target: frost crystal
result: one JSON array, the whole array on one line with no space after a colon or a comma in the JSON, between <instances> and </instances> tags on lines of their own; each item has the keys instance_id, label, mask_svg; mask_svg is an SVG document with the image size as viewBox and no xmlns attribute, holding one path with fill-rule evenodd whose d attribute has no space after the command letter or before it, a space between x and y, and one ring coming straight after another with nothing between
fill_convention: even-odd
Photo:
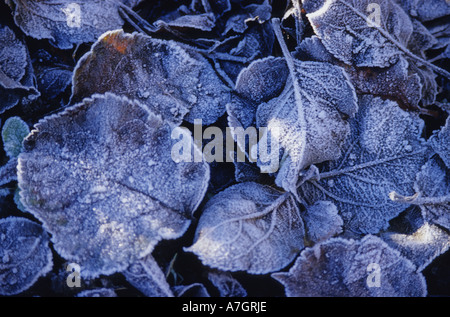
<instances>
[{"instance_id":1,"label":"frost crystal","mask_svg":"<svg viewBox=\"0 0 450 317\"><path fill-rule=\"evenodd\" d=\"M61 113L46 118L39 122L24 142L24 150L19 157L18 176L22 204L43 223L45 228L51 233L55 249L64 257L77 263L83 268L82 276L95 276L117 272L126 268L138 259L148 255L159 240L177 238L184 233L190 223L189 219L203 198L209 181L209 168L206 163L174 163L170 154L174 141L170 136L173 127L138 102L108 94L97 95L65 110ZM191 138L187 133L184 137Z\"/></svg>"}]
</instances>

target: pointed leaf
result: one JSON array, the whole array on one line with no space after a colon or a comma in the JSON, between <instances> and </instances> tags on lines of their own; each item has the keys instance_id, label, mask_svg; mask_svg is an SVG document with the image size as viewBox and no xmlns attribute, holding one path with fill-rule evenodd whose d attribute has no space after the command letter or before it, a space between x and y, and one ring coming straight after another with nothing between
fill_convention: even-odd
<instances>
[{"instance_id":1,"label":"pointed leaf","mask_svg":"<svg viewBox=\"0 0 450 317\"><path fill-rule=\"evenodd\" d=\"M202 261L206 265L228 271L246 271L252 274L262 274L278 270L288 265L303 247L304 226L294 199L290 194L277 191L271 187L249 182L235 185L230 187L216 195L207 202L200 218L196 233L194 244L186 250L196 254Z\"/></svg>"},{"instance_id":2,"label":"pointed leaf","mask_svg":"<svg viewBox=\"0 0 450 317\"><path fill-rule=\"evenodd\" d=\"M295 83L290 78L286 81L284 89L280 96L272 99L266 103L262 103L258 108L256 118L257 127L267 127L285 152L285 157L277 174L276 183L288 191L295 192L300 171L312 164L318 163L339 158L341 154L341 149L350 131L346 116L352 117L357 110L357 101L355 92L344 71L339 67L327 63L309 62L295 62ZM296 93L295 85L298 85L299 94Z\"/></svg>"},{"instance_id":3,"label":"pointed leaf","mask_svg":"<svg viewBox=\"0 0 450 317\"><path fill-rule=\"evenodd\" d=\"M152 255L148 255L145 257L130 265L123 273L127 281L141 292L148 297L172 297L174 296L163 272Z\"/></svg>"}]
</instances>

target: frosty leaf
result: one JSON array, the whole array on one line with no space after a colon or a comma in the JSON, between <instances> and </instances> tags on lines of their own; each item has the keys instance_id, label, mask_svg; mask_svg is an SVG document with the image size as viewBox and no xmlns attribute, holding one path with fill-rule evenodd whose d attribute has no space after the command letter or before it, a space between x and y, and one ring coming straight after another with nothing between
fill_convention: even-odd
<instances>
[{"instance_id":1,"label":"frosty leaf","mask_svg":"<svg viewBox=\"0 0 450 317\"><path fill-rule=\"evenodd\" d=\"M411 201L406 200L405 202L421 206L422 212L425 220L439 225L449 230L450 230L450 172L441 159L437 157L434 157L425 164L417 175L417 179L414 187L418 195L413 197Z\"/></svg>"},{"instance_id":2,"label":"frosty leaf","mask_svg":"<svg viewBox=\"0 0 450 317\"><path fill-rule=\"evenodd\" d=\"M426 51L436 45L438 41L424 25L418 21L414 19L412 20L413 28L413 32L408 42L408 49L415 54L422 57L422 58L426 58L425 51Z\"/></svg>"},{"instance_id":3,"label":"frosty leaf","mask_svg":"<svg viewBox=\"0 0 450 317\"><path fill-rule=\"evenodd\" d=\"M413 186L417 172L426 161L428 149L420 137L423 127L423 121L416 115L404 111L394 102L367 95L360 97L359 103L360 109L355 118L350 120L351 128L351 135L343 149L343 154L338 160L324 163L324 168L320 171L319 180L310 180L299 187L299 196L304 198L309 205L321 200L329 200L336 205L344 221L345 228L358 233L376 233L388 226L388 221L398 215L406 208L405 204L394 203L389 197L389 193L395 191L411 195L415 193Z\"/></svg>"},{"instance_id":4,"label":"frosty leaf","mask_svg":"<svg viewBox=\"0 0 450 317\"><path fill-rule=\"evenodd\" d=\"M4 165L0 167L0 186L8 183L12 181L17 179L17 168L16 170L17 164L17 158L13 157Z\"/></svg>"},{"instance_id":5,"label":"frosty leaf","mask_svg":"<svg viewBox=\"0 0 450 317\"><path fill-rule=\"evenodd\" d=\"M149 297L172 297L174 296L172 292L164 274L153 257L149 255L130 265L123 273L128 282L145 295Z\"/></svg>"},{"instance_id":6,"label":"frosty leaf","mask_svg":"<svg viewBox=\"0 0 450 317\"><path fill-rule=\"evenodd\" d=\"M414 17L416 17L421 21L429 21L437 19L445 16L450 14L450 5L448 1L438 0L395 0L407 13Z\"/></svg>"},{"instance_id":7,"label":"frosty leaf","mask_svg":"<svg viewBox=\"0 0 450 317\"><path fill-rule=\"evenodd\" d=\"M268 186L249 182L235 185L230 187L211 198L205 206L198 224L194 244L186 250L196 254L205 265L228 271L246 271L253 274L262 274L278 270L288 265L303 247L304 226L297 206L293 196L288 193L282 193Z\"/></svg>"},{"instance_id":8,"label":"frosty leaf","mask_svg":"<svg viewBox=\"0 0 450 317\"><path fill-rule=\"evenodd\" d=\"M296 52L294 53L294 57L303 60L310 60L324 62L335 63L336 61L331 53L330 54L321 41L318 37L314 35L314 36L304 39L299 45L296 49Z\"/></svg>"},{"instance_id":9,"label":"frosty leaf","mask_svg":"<svg viewBox=\"0 0 450 317\"><path fill-rule=\"evenodd\" d=\"M251 24L242 35L229 37L218 46L214 50L219 53L231 56L230 60L224 60L218 63L220 67L233 84L230 86L233 86L236 81L239 74L250 62L258 58L263 58L271 55L273 50L274 38L273 30L270 23L265 23L261 24Z\"/></svg>"},{"instance_id":10,"label":"frosty leaf","mask_svg":"<svg viewBox=\"0 0 450 317\"><path fill-rule=\"evenodd\" d=\"M253 3L243 7L240 13L233 16L228 19L226 23L225 30L222 34L226 34L231 30L238 33L243 33L247 28L247 23L250 21L256 20L262 23L269 20L271 16L272 7L267 0L266 0L261 4Z\"/></svg>"},{"instance_id":11,"label":"frosty leaf","mask_svg":"<svg viewBox=\"0 0 450 317\"><path fill-rule=\"evenodd\" d=\"M11 29L6 26L0 26L0 113L1 113L15 106L22 98L26 97L35 98L39 96L39 92L35 89L33 72L31 62L25 45L19 40Z\"/></svg>"},{"instance_id":12,"label":"frosty leaf","mask_svg":"<svg viewBox=\"0 0 450 317\"><path fill-rule=\"evenodd\" d=\"M247 293L241 284L235 279L234 279L230 273L222 272L209 272L208 277L209 281L218 289L219 293L219 297L246 297Z\"/></svg>"},{"instance_id":13,"label":"frosty leaf","mask_svg":"<svg viewBox=\"0 0 450 317\"><path fill-rule=\"evenodd\" d=\"M37 77L38 88L41 92L46 98L51 99L55 98L66 90L71 85L72 79L72 71L61 67L48 67L43 69L41 73Z\"/></svg>"},{"instance_id":14,"label":"frosty leaf","mask_svg":"<svg viewBox=\"0 0 450 317\"><path fill-rule=\"evenodd\" d=\"M357 101L355 92L344 71L339 67L326 63L293 61L291 76L287 80L283 91L279 96L259 105L256 116L257 127L267 127L285 152L276 180L277 185L288 191L295 192L300 171L312 164L323 162L329 160L337 159L341 154L341 148L349 132L349 126L345 117L354 115L357 110Z\"/></svg>"},{"instance_id":15,"label":"frosty leaf","mask_svg":"<svg viewBox=\"0 0 450 317\"><path fill-rule=\"evenodd\" d=\"M214 123L225 111L225 106L230 100L230 91L220 80L206 59L192 49L182 47L175 42L156 39L137 33L127 34L119 30L105 33L92 47L91 51L81 58L74 72L71 102L77 102L96 93L111 92L137 100L146 105L157 114L161 114L164 119L179 124L184 119L192 123L194 119L202 119L202 123L206 125Z\"/></svg>"},{"instance_id":16,"label":"frosty leaf","mask_svg":"<svg viewBox=\"0 0 450 317\"><path fill-rule=\"evenodd\" d=\"M11 295L18 294L26 290L34 284L38 278L44 275L50 271L52 267L52 253L49 245L49 238L47 233L43 230L41 226L25 218L10 217L5 219L0 219L0 295Z\"/></svg>"},{"instance_id":17,"label":"frosty leaf","mask_svg":"<svg viewBox=\"0 0 450 317\"><path fill-rule=\"evenodd\" d=\"M339 238L334 238L301 252L293 267L286 273L273 273L273 277L285 286L287 296L292 297L313 296L364 297L368 296L379 297L412 297L425 296L427 292L425 280L422 274L417 272L415 266L408 260L402 257L399 252L391 248L378 237L367 235L361 241L347 240ZM376 273L380 274L377 282Z\"/></svg>"},{"instance_id":18,"label":"frosty leaf","mask_svg":"<svg viewBox=\"0 0 450 317\"><path fill-rule=\"evenodd\" d=\"M324 241L333 236L342 232L342 228L343 224L342 218L338 215L338 211L335 205L328 201L317 201L313 206L308 206L306 211L303 217L305 223L306 231L306 236L308 240L315 243L319 242Z\"/></svg>"},{"instance_id":19,"label":"frosty leaf","mask_svg":"<svg viewBox=\"0 0 450 317\"><path fill-rule=\"evenodd\" d=\"M304 6L307 12L307 16L315 32L325 46L335 57L349 65L372 67L386 67L396 62L398 58L403 53L398 45L406 46L411 35L413 28L411 21L402 9L390 0L326 0L322 7L309 10L309 3ZM367 10L370 3L378 4L380 11L380 27L371 26L367 19L369 14ZM317 3L321 1L312 0L307 2Z\"/></svg>"},{"instance_id":20,"label":"frosty leaf","mask_svg":"<svg viewBox=\"0 0 450 317\"><path fill-rule=\"evenodd\" d=\"M7 77L14 81L19 82L25 75L25 69L27 65L27 61L28 55L26 47L16 36L14 32L10 28L6 26L0 26L0 68Z\"/></svg>"},{"instance_id":21,"label":"frosty leaf","mask_svg":"<svg viewBox=\"0 0 450 317\"><path fill-rule=\"evenodd\" d=\"M444 162L446 166L450 169L450 117L448 117L445 126L438 132L433 135L430 140L430 143L432 147Z\"/></svg>"},{"instance_id":22,"label":"frosty leaf","mask_svg":"<svg viewBox=\"0 0 450 317\"><path fill-rule=\"evenodd\" d=\"M9 117L5 122L2 129L2 137L4 149L8 156L12 158L17 156L21 153L22 149L22 143L24 138L28 135L30 131L28 125L19 117Z\"/></svg>"},{"instance_id":23,"label":"frosty leaf","mask_svg":"<svg viewBox=\"0 0 450 317\"><path fill-rule=\"evenodd\" d=\"M400 56L405 55L427 66L450 79L450 73L430 63L409 51L407 46L413 31L413 25L408 15L392 0L309 0L303 2L309 20L317 36L321 39L327 50L344 63L360 67L387 67L397 62Z\"/></svg>"},{"instance_id":24,"label":"frosty leaf","mask_svg":"<svg viewBox=\"0 0 450 317\"><path fill-rule=\"evenodd\" d=\"M181 5L177 10L170 13L162 17L154 23L157 27L168 26L178 28L184 28L197 30L204 31L211 31L215 26L215 15L211 13L207 13L197 14L188 9L185 5Z\"/></svg>"},{"instance_id":25,"label":"frosty leaf","mask_svg":"<svg viewBox=\"0 0 450 317\"><path fill-rule=\"evenodd\" d=\"M118 10L121 4L120 0L92 0L88 1L74 0L46 1L28 0L11 0L14 4L14 19L16 23L22 30L27 35L37 39L50 39L58 48L65 49L71 49L74 44L79 44L87 42L93 42L103 33L109 30L120 28L123 23Z\"/></svg>"},{"instance_id":26,"label":"frosty leaf","mask_svg":"<svg viewBox=\"0 0 450 317\"><path fill-rule=\"evenodd\" d=\"M39 122L24 142L24 150L19 157L18 178L22 202L26 209L43 222L45 228L51 233L55 248L64 258L74 261L83 267L83 276L94 277L123 270L138 259L148 255L159 240L176 238L182 235L190 223L189 219L203 198L208 184L209 170L207 163L174 162L171 157L171 150L176 140L171 139L172 126L166 123L138 102L107 93L103 95L97 95L65 110L59 114L50 116ZM182 132L182 138L192 138L187 132Z\"/></svg>"},{"instance_id":27,"label":"frosty leaf","mask_svg":"<svg viewBox=\"0 0 450 317\"><path fill-rule=\"evenodd\" d=\"M402 255L407 258L416 265L419 271L421 271L425 268L438 256L446 252L450 247L450 235L443 230L436 226L425 223L415 232L411 234L398 233L394 232L387 232L382 234L382 237L385 242L393 248L399 250Z\"/></svg>"},{"instance_id":28,"label":"frosty leaf","mask_svg":"<svg viewBox=\"0 0 450 317\"><path fill-rule=\"evenodd\" d=\"M236 82L235 91L243 97L258 104L266 101L277 96L282 92L289 75L289 71L284 60L280 58L268 57L269 58L260 59L253 62L246 68L241 71Z\"/></svg>"},{"instance_id":29,"label":"frosty leaf","mask_svg":"<svg viewBox=\"0 0 450 317\"><path fill-rule=\"evenodd\" d=\"M410 74L408 69L409 63L403 57L399 57L398 61L393 65L386 68L360 68L350 67L346 70L350 78L358 93L377 95L400 101L401 102L411 107L417 107L422 98L422 86L420 77L417 73Z\"/></svg>"},{"instance_id":30,"label":"frosty leaf","mask_svg":"<svg viewBox=\"0 0 450 317\"><path fill-rule=\"evenodd\" d=\"M81 292L77 294L77 297L117 297L117 296L116 292L112 289L106 288L98 288L100 289L86 290Z\"/></svg>"}]
</instances>

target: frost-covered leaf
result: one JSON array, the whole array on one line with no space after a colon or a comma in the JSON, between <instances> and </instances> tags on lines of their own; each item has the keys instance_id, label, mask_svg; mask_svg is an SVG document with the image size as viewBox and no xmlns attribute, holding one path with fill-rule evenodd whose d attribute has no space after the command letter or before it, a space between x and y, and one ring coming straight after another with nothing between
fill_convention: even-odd
<instances>
[{"instance_id":1,"label":"frost-covered leaf","mask_svg":"<svg viewBox=\"0 0 450 317\"><path fill-rule=\"evenodd\" d=\"M312 164L318 163L339 158L341 154L341 147L344 143L350 130L346 117L353 117L357 109L357 101L355 92L344 71L339 67L327 63L311 62L300 62L294 61L294 67L295 81L290 76L285 83L284 90L279 96L259 105L256 115L256 127L266 127L279 144L280 148L284 151L282 162L276 178L276 184L288 191L295 192L300 171ZM261 169L265 169L264 164L260 164Z\"/></svg>"},{"instance_id":2,"label":"frost-covered leaf","mask_svg":"<svg viewBox=\"0 0 450 317\"><path fill-rule=\"evenodd\" d=\"M209 168L206 162L196 163L183 162L177 163L171 157L172 146L178 141L170 139L173 127L138 102L108 93L104 95L94 95L56 115L49 116L38 123L24 142L24 151L19 155L18 178L22 203L30 212L43 222L45 228L51 233L56 251L66 258L83 266L83 276L92 277L124 270L138 259L148 255L159 240L180 237L188 227L191 217L205 194L209 178ZM190 141L190 134L181 130L182 137Z\"/></svg>"},{"instance_id":3,"label":"frost-covered leaf","mask_svg":"<svg viewBox=\"0 0 450 317\"><path fill-rule=\"evenodd\" d=\"M247 291L243 287L230 273L224 272L209 272L208 277L209 281L218 289L220 297L247 297Z\"/></svg>"},{"instance_id":4,"label":"frost-covered leaf","mask_svg":"<svg viewBox=\"0 0 450 317\"><path fill-rule=\"evenodd\" d=\"M424 223L418 230L411 234L392 232L387 232L382 234L382 239L393 248L399 250L401 254L415 264L419 271L421 271L425 268L438 256L446 252L450 247L450 235L446 232L435 225L431 225L428 223Z\"/></svg>"},{"instance_id":5,"label":"frost-covered leaf","mask_svg":"<svg viewBox=\"0 0 450 317\"><path fill-rule=\"evenodd\" d=\"M17 179L17 158L13 157L4 165L0 167L0 186L8 183L12 181Z\"/></svg>"},{"instance_id":6,"label":"frost-covered leaf","mask_svg":"<svg viewBox=\"0 0 450 317\"><path fill-rule=\"evenodd\" d=\"M152 255L147 255L146 257L137 261L129 266L123 273L127 281L146 296L151 297L172 297L174 296L166 279L166 277L155 260Z\"/></svg>"},{"instance_id":7,"label":"frost-covered leaf","mask_svg":"<svg viewBox=\"0 0 450 317\"><path fill-rule=\"evenodd\" d=\"M419 56L408 50L408 43L413 33L414 27L408 15L392 0L304 0L304 6L309 20L316 34L323 42L328 51L338 59L347 64L359 67L387 67L397 62L400 56L406 56L450 79L450 73L438 67Z\"/></svg>"},{"instance_id":8,"label":"frost-covered leaf","mask_svg":"<svg viewBox=\"0 0 450 317\"><path fill-rule=\"evenodd\" d=\"M289 71L284 60L280 58L269 57L257 60L253 62L246 68L241 71L236 82L235 91L241 96L258 104L269 100L279 95L283 89L289 76Z\"/></svg>"},{"instance_id":9,"label":"frost-covered leaf","mask_svg":"<svg viewBox=\"0 0 450 317\"><path fill-rule=\"evenodd\" d=\"M77 294L77 297L117 297L117 295L114 289L106 288L97 288L99 289L87 290L83 291Z\"/></svg>"},{"instance_id":10,"label":"frost-covered leaf","mask_svg":"<svg viewBox=\"0 0 450 317\"><path fill-rule=\"evenodd\" d=\"M22 143L24 138L28 135L30 131L28 125L19 117L9 117L5 122L2 129L2 137L4 149L8 156L11 158L17 157L21 153L22 149Z\"/></svg>"},{"instance_id":11,"label":"frost-covered leaf","mask_svg":"<svg viewBox=\"0 0 450 317\"><path fill-rule=\"evenodd\" d=\"M448 117L445 126L431 137L430 142L432 147L444 162L446 166L450 169L450 117Z\"/></svg>"},{"instance_id":12,"label":"frost-covered leaf","mask_svg":"<svg viewBox=\"0 0 450 317\"><path fill-rule=\"evenodd\" d=\"M422 73L417 74L417 66L411 64L404 58L400 56L396 63L389 67L382 68L378 67L356 67L343 64L333 57L326 49L318 37L314 36L305 40L297 47L295 55L300 59L327 62L343 66L358 94L368 94L377 95L400 101L407 106L413 107L417 107L420 100L426 105L432 104L437 92L434 78L422 78ZM415 68L410 71L410 66ZM431 99L425 97L430 95Z\"/></svg>"},{"instance_id":13,"label":"frost-covered leaf","mask_svg":"<svg viewBox=\"0 0 450 317\"><path fill-rule=\"evenodd\" d=\"M271 14L272 8L268 1L269 0L265 0L262 4L255 3L249 4L241 9L238 14L231 17L227 20L223 34L226 34L231 31L239 33L243 33L247 28L247 22L256 20L260 23L263 23L271 18Z\"/></svg>"},{"instance_id":14,"label":"frost-covered leaf","mask_svg":"<svg viewBox=\"0 0 450 317\"><path fill-rule=\"evenodd\" d=\"M410 38L408 42L408 49L415 54L423 58L427 58L426 57L425 51L430 50L433 46L437 45L438 41L424 25L418 21L412 18L413 30Z\"/></svg>"},{"instance_id":15,"label":"frost-covered leaf","mask_svg":"<svg viewBox=\"0 0 450 317\"><path fill-rule=\"evenodd\" d=\"M216 19L213 13L199 13L195 11L190 10L187 6L181 5L177 10L173 11L166 15L162 17L154 23L155 26L160 27L167 27L167 26L176 28L185 29L183 28L203 31L211 31L215 26Z\"/></svg>"},{"instance_id":16,"label":"frost-covered leaf","mask_svg":"<svg viewBox=\"0 0 450 317\"><path fill-rule=\"evenodd\" d=\"M193 123L195 119L202 119L202 123L206 125L214 123L225 111L225 105L230 101L230 89L222 83L207 60L194 50L180 45L176 42L156 39L138 33L128 34L118 30L103 34L87 54L80 59L74 72L71 103L78 102L94 93L111 92L138 100L168 121L180 124L183 119Z\"/></svg>"},{"instance_id":17,"label":"frost-covered leaf","mask_svg":"<svg viewBox=\"0 0 450 317\"><path fill-rule=\"evenodd\" d=\"M43 69L41 73L37 75L37 82L39 90L46 98L51 99L55 98L66 90L71 85L72 81L72 71L61 67L49 67Z\"/></svg>"},{"instance_id":18,"label":"frost-covered leaf","mask_svg":"<svg viewBox=\"0 0 450 317\"><path fill-rule=\"evenodd\" d=\"M34 77L31 63L26 46L24 44L9 27L0 25L0 114L13 107L23 98L28 97L33 99L40 95L34 86Z\"/></svg>"},{"instance_id":19,"label":"frost-covered leaf","mask_svg":"<svg viewBox=\"0 0 450 317\"><path fill-rule=\"evenodd\" d=\"M52 253L49 244L49 236L40 225L25 218L9 217L10 218L0 219L0 295L11 295L18 294L26 290L30 287L37 281L39 277L43 276L51 270L52 266Z\"/></svg>"},{"instance_id":20,"label":"frost-covered leaf","mask_svg":"<svg viewBox=\"0 0 450 317\"><path fill-rule=\"evenodd\" d=\"M301 252L293 267L286 273L273 273L273 277L285 286L286 295L290 297L308 296L371 297L412 297L425 296L427 293L425 279L421 273L416 272L416 267L408 260L401 256L399 252L391 248L379 238L368 234L361 241L347 240L339 238L334 238Z\"/></svg>"},{"instance_id":21,"label":"frost-covered leaf","mask_svg":"<svg viewBox=\"0 0 450 317\"><path fill-rule=\"evenodd\" d=\"M334 204L328 201L317 201L314 205L306 207L306 212L302 215L305 223L306 233L307 239L314 243L324 241L333 236L342 232L343 220L338 214L338 210Z\"/></svg>"},{"instance_id":22,"label":"frost-covered leaf","mask_svg":"<svg viewBox=\"0 0 450 317\"><path fill-rule=\"evenodd\" d=\"M214 196L205 205L198 224L194 244L186 250L196 254L202 261L206 265L226 271L246 271L253 274L262 274L278 270L289 264L303 247L304 228L298 207L293 196L288 193L282 193L268 186L250 182L234 185Z\"/></svg>"},{"instance_id":23,"label":"frost-covered leaf","mask_svg":"<svg viewBox=\"0 0 450 317\"><path fill-rule=\"evenodd\" d=\"M423 22L428 21L434 20L442 17L450 15L450 3L445 0L395 0L407 13Z\"/></svg>"},{"instance_id":24,"label":"frost-covered leaf","mask_svg":"<svg viewBox=\"0 0 450 317\"><path fill-rule=\"evenodd\" d=\"M301 60L310 60L323 62L336 63L336 61L332 54L330 54L321 41L318 37L314 35L314 36L306 38L297 46L296 50L293 54L294 57Z\"/></svg>"},{"instance_id":25,"label":"frost-covered leaf","mask_svg":"<svg viewBox=\"0 0 450 317\"><path fill-rule=\"evenodd\" d=\"M439 225L449 230L450 230L450 170L445 165L443 161L438 157L434 157L424 165L418 174L415 186L415 189L419 196L413 203L421 206L423 214L425 220Z\"/></svg>"},{"instance_id":26,"label":"frost-covered leaf","mask_svg":"<svg viewBox=\"0 0 450 317\"><path fill-rule=\"evenodd\" d=\"M355 118L350 120L351 128L350 136L342 150L344 154L337 160L324 163L317 180L309 180L299 187L299 196L304 198L309 205L321 200L329 200L336 205L344 221L344 228L357 233L377 233L388 226L388 222L402 212L408 205L395 203L388 196L393 190L410 196L415 193L413 187L416 174L427 160L428 149L424 141L420 138L424 124L418 116L400 109L396 102L367 95L360 97L359 104L360 109Z\"/></svg>"},{"instance_id":27,"label":"frost-covered leaf","mask_svg":"<svg viewBox=\"0 0 450 317\"><path fill-rule=\"evenodd\" d=\"M408 15L396 4L389 0L328 0L324 1L314 0L305 1L304 7L307 12L307 16L315 32L328 50L338 59L349 65L354 65L360 67L386 67L395 63L403 53L402 49L405 48L413 31L413 26ZM379 28L372 25L368 19L369 14L374 9L368 10L370 4L375 4L379 10Z\"/></svg>"},{"instance_id":28,"label":"frost-covered leaf","mask_svg":"<svg viewBox=\"0 0 450 317\"><path fill-rule=\"evenodd\" d=\"M88 1L76 0L42 1L34 0L11 0L14 4L14 18L15 22L22 30L27 35L37 39L48 39L59 48L64 49L71 49L74 44L79 44L89 42L94 42L103 32L120 28L124 22L120 16L118 10L121 4L121 0L90 0Z\"/></svg>"}]
</instances>

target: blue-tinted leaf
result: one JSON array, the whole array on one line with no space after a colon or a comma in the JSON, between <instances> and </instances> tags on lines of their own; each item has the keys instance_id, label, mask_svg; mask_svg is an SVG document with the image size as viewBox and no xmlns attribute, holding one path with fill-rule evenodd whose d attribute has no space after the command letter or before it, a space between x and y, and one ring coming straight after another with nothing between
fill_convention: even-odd
<instances>
[{"instance_id":1,"label":"blue-tinted leaf","mask_svg":"<svg viewBox=\"0 0 450 317\"><path fill-rule=\"evenodd\" d=\"M202 123L206 125L214 123L225 111L225 105L230 101L230 89L223 84L206 59L194 50L183 47L176 42L156 39L137 33L127 34L120 30L106 33L92 46L91 51L81 58L74 72L72 102L77 102L96 93L111 92L138 100L168 121L180 124L183 119L193 123L195 119L202 119Z\"/></svg>"},{"instance_id":2,"label":"blue-tinted leaf","mask_svg":"<svg viewBox=\"0 0 450 317\"><path fill-rule=\"evenodd\" d=\"M127 281L146 296L151 297L172 297L174 296L164 274L153 257L149 255L130 265L123 273Z\"/></svg>"},{"instance_id":3,"label":"blue-tinted leaf","mask_svg":"<svg viewBox=\"0 0 450 317\"><path fill-rule=\"evenodd\" d=\"M51 270L52 266L52 253L49 245L49 236L40 225L25 218L10 217L5 219L0 219L0 295L11 295L18 294L26 290L30 287L37 281L39 277L43 276Z\"/></svg>"},{"instance_id":4,"label":"blue-tinted leaf","mask_svg":"<svg viewBox=\"0 0 450 317\"><path fill-rule=\"evenodd\" d=\"M168 124L139 102L109 94L96 95L56 115L50 116L39 122L24 142L25 150L19 157L18 176L21 199L25 208L42 221L46 229L51 233L55 249L65 258L79 264L82 268L82 276L93 277L123 270L140 258L148 255L159 240L179 238L188 227L192 215L203 198L209 181L209 168L207 163L174 162L171 157L171 150L176 141L171 139L172 125ZM182 137L191 138L188 133L184 132Z\"/></svg>"},{"instance_id":5,"label":"blue-tinted leaf","mask_svg":"<svg viewBox=\"0 0 450 317\"><path fill-rule=\"evenodd\" d=\"M31 63L26 46L19 40L11 29L6 26L0 26L0 114L14 106L23 98L27 98L34 99L40 95L34 86L34 77Z\"/></svg>"},{"instance_id":6,"label":"blue-tinted leaf","mask_svg":"<svg viewBox=\"0 0 450 317\"><path fill-rule=\"evenodd\" d=\"M338 211L335 205L328 201L318 201L314 205L306 207L306 212L302 215L305 223L306 231L306 236L308 240L314 243L324 241L342 232L343 222L342 218L338 215Z\"/></svg>"},{"instance_id":7,"label":"blue-tinted leaf","mask_svg":"<svg viewBox=\"0 0 450 317\"><path fill-rule=\"evenodd\" d=\"M121 4L121 0L92 0L88 1L76 0L45 1L29 0L25 1L19 0L11 0L14 4L14 18L15 22L22 30L27 35L37 39L48 39L59 48L64 49L71 49L74 44L79 44L87 42L93 42L103 33L109 30L120 28L124 22L120 16L118 9Z\"/></svg>"},{"instance_id":8,"label":"blue-tinted leaf","mask_svg":"<svg viewBox=\"0 0 450 317\"><path fill-rule=\"evenodd\" d=\"M304 226L294 197L288 193L282 193L268 186L250 182L234 185L216 195L208 201L204 208L197 227L194 244L186 250L196 254L202 261L206 265L228 271L246 271L253 274L262 274L279 270L289 264L303 246Z\"/></svg>"},{"instance_id":9,"label":"blue-tinted leaf","mask_svg":"<svg viewBox=\"0 0 450 317\"><path fill-rule=\"evenodd\" d=\"M309 205L321 200L329 200L336 205L344 221L345 228L358 233L377 233L381 230L387 228L389 220L397 216L405 209L407 205L395 203L388 196L393 190L407 195L415 194L413 186L415 181L416 174L428 158L428 148L420 137L423 129L424 123L417 115L403 111L395 102L367 95L360 97L359 103L360 109L355 118L350 120L351 128L350 136L343 148L343 154L338 160L325 163L319 175L319 180L309 180L299 187L299 196L304 198Z\"/></svg>"},{"instance_id":10,"label":"blue-tinted leaf","mask_svg":"<svg viewBox=\"0 0 450 317\"><path fill-rule=\"evenodd\" d=\"M378 237L368 235L359 241L346 240L339 238L334 238L310 248L304 249L288 273L273 273L273 277L285 286L286 295L290 297L307 296L366 297L391 297L395 296L404 297L412 297L425 296L427 292L425 279L421 273L416 272L416 267L408 260L401 256L399 252L391 248ZM378 274L379 280L374 274Z\"/></svg>"},{"instance_id":11,"label":"blue-tinted leaf","mask_svg":"<svg viewBox=\"0 0 450 317\"><path fill-rule=\"evenodd\" d=\"M432 147L441 158L444 162L448 169L450 166L450 117L447 118L445 126L431 137L430 142Z\"/></svg>"}]
</instances>

